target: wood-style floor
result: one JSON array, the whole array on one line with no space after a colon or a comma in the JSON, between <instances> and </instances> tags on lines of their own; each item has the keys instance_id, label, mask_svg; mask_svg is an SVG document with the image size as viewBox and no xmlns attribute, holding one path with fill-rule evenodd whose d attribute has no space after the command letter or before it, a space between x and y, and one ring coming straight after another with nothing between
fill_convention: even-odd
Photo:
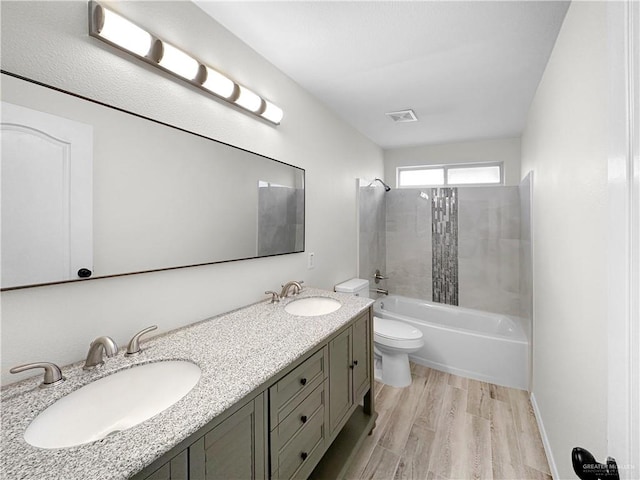
<instances>
[{"instance_id":1,"label":"wood-style floor","mask_svg":"<svg viewBox=\"0 0 640 480\"><path fill-rule=\"evenodd\" d=\"M551 480L550 471L527 392L498 386L464 378L412 364L413 385L403 389L386 386L376 382L376 409L379 415L376 428L366 440L348 472L347 479L378 479L382 480L401 479L419 480L472 479L512 479Z\"/></svg>"}]
</instances>

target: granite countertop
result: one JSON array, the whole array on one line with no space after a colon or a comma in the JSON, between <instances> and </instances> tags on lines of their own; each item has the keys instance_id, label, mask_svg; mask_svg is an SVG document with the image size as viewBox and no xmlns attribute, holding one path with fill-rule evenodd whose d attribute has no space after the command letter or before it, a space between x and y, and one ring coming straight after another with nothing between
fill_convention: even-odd
<instances>
[{"instance_id":1,"label":"granite countertop","mask_svg":"<svg viewBox=\"0 0 640 480\"><path fill-rule=\"evenodd\" d=\"M1 474L3 479L66 480L92 480L126 479L141 470L181 441L192 434L298 359L306 354L372 304L372 300L345 294L310 288L305 288L301 294L278 303L261 302L172 331L143 342L143 353L134 357L125 357L122 349L116 357L105 359L105 365L94 371L82 371L83 361L62 368L66 380L62 385L45 389L37 388L43 379L41 375L7 386L2 391ZM202 375L195 387L177 403L145 422L92 443L64 449L44 449L31 446L23 438L24 431L37 415L56 400L90 382L120 370L140 364L167 360L188 360L200 366ZM342 305L336 312L316 317L293 316L283 311L286 304L296 299L309 296L321 296L339 299Z\"/></svg>"}]
</instances>

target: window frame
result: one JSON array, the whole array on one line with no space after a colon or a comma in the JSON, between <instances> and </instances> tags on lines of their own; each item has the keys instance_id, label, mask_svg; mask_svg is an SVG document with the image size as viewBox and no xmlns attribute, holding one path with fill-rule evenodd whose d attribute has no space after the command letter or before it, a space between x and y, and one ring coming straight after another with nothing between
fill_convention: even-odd
<instances>
[{"instance_id":1,"label":"window frame","mask_svg":"<svg viewBox=\"0 0 640 480\"><path fill-rule=\"evenodd\" d=\"M396 188L400 189L413 188L458 187L497 186L504 186L504 162L482 162L462 163L440 164L417 165L409 166L402 166L396 167ZM500 173L500 181L497 183L473 183L455 184L449 183L448 169L490 167L498 166ZM404 186L400 185L400 173L406 171L429 170L435 170L442 169L444 174L444 184L431 184Z\"/></svg>"}]
</instances>

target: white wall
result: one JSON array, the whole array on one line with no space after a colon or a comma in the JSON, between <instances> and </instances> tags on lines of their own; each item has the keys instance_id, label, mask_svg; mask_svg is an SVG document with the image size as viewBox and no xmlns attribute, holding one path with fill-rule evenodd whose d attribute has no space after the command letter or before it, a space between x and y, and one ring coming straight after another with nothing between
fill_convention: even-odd
<instances>
[{"instance_id":1,"label":"white wall","mask_svg":"<svg viewBox=\"0 0 640 480\"><path fill-rule=\"evenodd\" d=\"M520 137L512 138L493 139L463 142L417 146L384 150L384 156L385 182L392 186L396 186L396 168L402 166L409 166L435 164L443 164L489 162L504 162L505 185L518 185L520 181Z\"/></svg>"},{"instance_id":2,"label":"white wall","mask_svg":"<svg viewBox=\"0 0 640 480\"><path fill-rule=\"evenodd\" d=\"M2 293L2 380L4 384L22 377L8 375L8 368L19 363L44 360L64 364L83 359L90 341L98 335L110 335L123 345L133 333L150 324L158 324L162 332L262 299L264 291L292 279L304 279L307 285L327 288L356 274L356 177L373 178L383 173L382 151L377 146L335 116L301 88L189 2L121 2L112 4L114 9L168 41L221 70L283 108L285 115L282 125L276 128L207 95L87 35L87 2L1 2L2 69L170 123L306 169L306 251L315 253L316 269L307 270L305 253L223 264L12 291Z\"/></svg>"},{"instance_id":3,"label":"white wall","mask_svg":"<svg viewBox=\"0 0 640 480\"><path fill-rule=\"evenodd\" d=\"M606 456L607 408L607 285L606 252L607 200L607 111L606 2L572 2L530 110L522 140L522 173L533 170L535 178L533 193L534 339L533 392L559 478L575 478L571 465L571 449L576 446L586 447L602 462Z\"/></svg>"}]
</instances>

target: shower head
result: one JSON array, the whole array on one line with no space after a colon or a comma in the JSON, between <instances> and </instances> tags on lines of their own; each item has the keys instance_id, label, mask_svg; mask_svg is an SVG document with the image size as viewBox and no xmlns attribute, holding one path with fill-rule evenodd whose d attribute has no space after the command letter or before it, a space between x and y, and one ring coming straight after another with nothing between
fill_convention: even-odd
<instances>
[{"instance_id":1,"label":"shower head","mask_svg":"<svg viewBox=\"0 0 640 480\"><path fill-rule=\"evenodd\" d=\"M389 192L391 189L391 187L387 185L384 181L379 178L375 178L374 181L374 182L377 181L381 183L384 187L386 192Z\"/></svg>"}]
</instances>

